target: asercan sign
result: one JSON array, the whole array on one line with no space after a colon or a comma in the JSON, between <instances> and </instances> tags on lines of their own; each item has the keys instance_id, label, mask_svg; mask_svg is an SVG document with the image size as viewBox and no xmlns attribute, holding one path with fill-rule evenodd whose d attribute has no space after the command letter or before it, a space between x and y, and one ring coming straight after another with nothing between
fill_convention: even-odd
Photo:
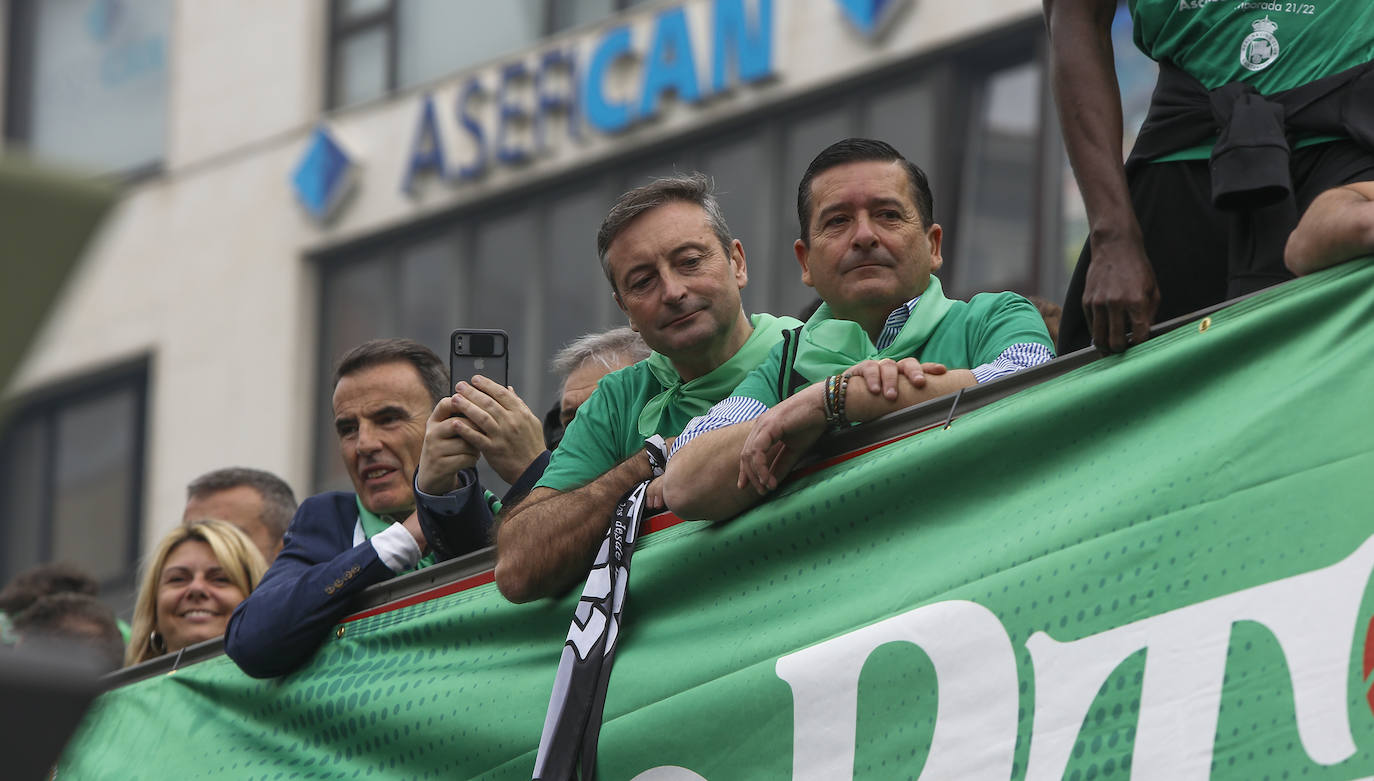
<instances>
[{"instance_id":1,"label":"asercan sign","mask_svg":"<svg viewBox=\"0 0 1374 781\"><path fill-rule=\"evenodd\" d=\"M551 153L558 131L577 144L586 129L603 134L616 134L659 117L668 98L693 106L724 96L737 87L762 82L774 76L773 35L773 0L711 0L705 32L692 25L687 6L671 6L656 13L648 27L638 30L622 23L592 37L563 44L475 73L458 88L453 103L438 103L430 93L421 96L417 124L402 181L402 191L412 193L419 178L434 177L453 184L478 179L496 165L520 165Z\"/></svg>"}]
</instances>

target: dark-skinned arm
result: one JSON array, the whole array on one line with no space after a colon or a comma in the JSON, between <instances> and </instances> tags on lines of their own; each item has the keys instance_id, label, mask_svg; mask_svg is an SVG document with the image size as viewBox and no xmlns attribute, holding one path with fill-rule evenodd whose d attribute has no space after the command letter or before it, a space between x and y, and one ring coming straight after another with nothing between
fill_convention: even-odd
<instances>
[{"instance_id":1,"label":"dark-skinned arm","mask_svg":"<svg viewBox=\"0 0 1374 781\"><path fill-rule=\"evenodd\" d=\"M1114 70L1111 25L1117 6L1116 0L1044 0L1044 12L1051 42L1051 79L1066 148L1086 207L1091 255L1082 302L1095 345L1102 352L1119 352L1146 339L1160 302L1154 274L1144 250L1141 228L1131 202L1122 161L1123 120L1119 87Z\"/></svg>"},{"instance_id":2,"label":"dark-skinned arm","mask_svg":"<svg viewBox=\"0 0 1374 781\"><path fill-rule=\"evenodd\" d=\"M586 575L610 524L615 505L628 490L652 476L647 456L641 451L585 486L563 493L546 487L535 488L525 499L503 514L496 531L497 559L495 577L499 590L510 601L520 603L563 594Z\"/></svg>"}]
</instances>

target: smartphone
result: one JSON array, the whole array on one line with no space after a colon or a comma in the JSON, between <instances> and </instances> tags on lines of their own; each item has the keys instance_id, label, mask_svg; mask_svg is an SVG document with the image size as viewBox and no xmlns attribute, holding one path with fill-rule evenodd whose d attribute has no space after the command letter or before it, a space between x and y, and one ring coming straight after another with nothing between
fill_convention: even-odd
<instances>
[{"instance_id":1,"label":"smartphone","mask_svg":"<svg viewBox=\"0 0 1374 781\"><path fill-rule=\"evenodd\" d=\"M450 393L459 381L470 381L474 375L480 374L504 386L508 385L508 357L509 337L505 331L497 329L459 329L452 332L450 339Z\"/></svg>"}]
</instances>

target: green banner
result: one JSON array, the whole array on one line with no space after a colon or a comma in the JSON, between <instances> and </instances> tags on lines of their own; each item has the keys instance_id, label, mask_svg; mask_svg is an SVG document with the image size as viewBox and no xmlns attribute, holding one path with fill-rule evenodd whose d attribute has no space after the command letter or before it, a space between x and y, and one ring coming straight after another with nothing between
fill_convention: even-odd
<instances>
[{"instance_id":1,"label":"green banner","mask_svg":"<svg viewBox=\"0 0 1374 781\"><path fill-rule=\"evenodd\" d=\"M748 779L1203 779L1349 779L1374 777L1374 701L1369 693L1374 548L1374 264L1362 261L1273 289L1115 357L1099 361L932 429L794 481L773 500L727 524L681 524L643 537L635 557L626 622L611 681L599 751L601 778L664 781ZM223 657L112 691L100 699L59 766L59 779L529 778L574 599L512 606L489 584L346 623L305 669L277 681L250 681Z\"/></svg>"}]
</instances>

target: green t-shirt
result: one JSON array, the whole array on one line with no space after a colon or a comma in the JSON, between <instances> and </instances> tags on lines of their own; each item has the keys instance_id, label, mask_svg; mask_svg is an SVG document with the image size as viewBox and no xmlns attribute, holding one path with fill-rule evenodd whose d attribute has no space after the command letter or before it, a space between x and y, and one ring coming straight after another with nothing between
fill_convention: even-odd
<instances>
[{"instance_id":1,"label":"green t-shirt","mask_svg":"<svg viewBox=\"0 0 1374 781\"><path fill-rule=\"evenodd\" d=\"M536 486L565 492L586 485L642 449L646 435L640 431L641 413L648 403L669 387L654 374L649 359L609 374L601 379L596 389L577 411ZM654 433L666 438L678 436L692 418L707 411L710 405L721 400L756 365L759 358L743 360L751 355L764 356L785 330L802 325L793 318L756 315L751 319L755 330L736 356L701 379L721 388L700 410L673 403L663 406Z\"/></svg>"},{"instance_id":2,"label":"green t-shirt","mask_svg":"<svg viewBox=\"0 0 1374 781\"><path fill-rule=\"evenodd\" d=\"M976 294L970 301L950 300L951 306L915 355L923 362L941 363L952 369L970 369L995 361L1010 345L1030 343L1039 344L1054 350L1040 314L1028 300L1014 292ZM769 355L730 395L755 399L770 407L779 403L778 386L784 350L780 343ZM790 382L789 394L825 377L802 377L799 382ZM917 325L914 316L902 330Z\"/></svg>"},{"instance_id":3,"label":"green t-shirt","mask_svg":"<svg viewBox=\"0 0 1374 781\"><path fill-rule=\"evenodd\" d=\"M1374 59L1374 0L1311 0L1305 3L1282 0L1129 0L1136 46L1154 61L1170 61L1211 89L1233 82L1245 82L1264 95L1280 92L1351 68ZM1206 159L1210 154L1212 142L1161 157L1156 161ZM1296 148L1339 138L1332 135L1299 139Z\"/></svg>"}]
</instances>

